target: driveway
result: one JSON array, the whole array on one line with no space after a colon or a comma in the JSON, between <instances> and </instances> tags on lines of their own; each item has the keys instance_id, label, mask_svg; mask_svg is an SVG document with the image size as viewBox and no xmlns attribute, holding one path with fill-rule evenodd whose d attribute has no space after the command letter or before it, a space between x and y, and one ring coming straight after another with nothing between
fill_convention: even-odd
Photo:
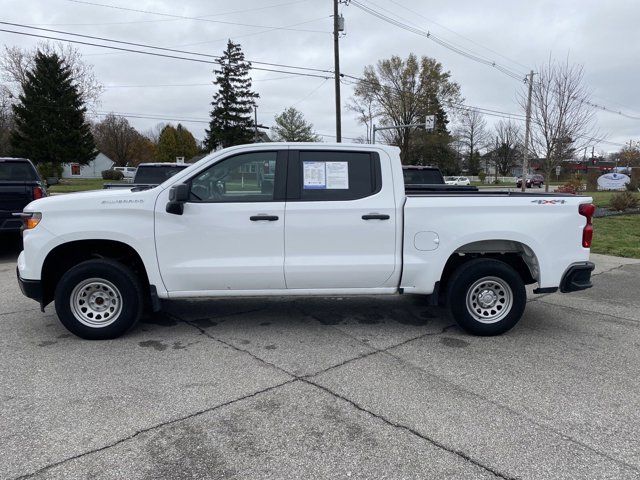
<instances>
[{"instance_id":1,"label":"driveway","mask_svg":"<svg viewBox=\"0 0 640 480\"><path fill-rule=\"evenodd\" d=\"M389 478L489 478L610 479L640 478L640 262L593 255L598 267L593 289L570 295L531 296L524 319L507 335L483 339L464 334L439 310L414 297L356 298L238 299L167 303L165 312L147 318L121 340L86 342L70 335L58 322L51 306L42 314L35 303L21 296L15 283L15 253L0 254L0 478Z\"/></svg>"}]
</instances>

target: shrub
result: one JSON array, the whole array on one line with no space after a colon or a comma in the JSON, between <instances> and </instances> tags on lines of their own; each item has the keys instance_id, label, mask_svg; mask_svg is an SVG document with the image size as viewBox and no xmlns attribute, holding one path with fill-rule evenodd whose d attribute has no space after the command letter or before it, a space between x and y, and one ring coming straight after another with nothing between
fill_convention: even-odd
<instances>
[{"instance_id":1,"label":"shrub","mask_svg":"<svg viewBox=\"0 0 640 480\"><path fill-rule=\"evenodd\" d=\"M43 163L37 163L37 169L41 177L45 179L50 178L60 178L62 175L63 166L59 164L50 162Z\"/></svg>"},{"instance_id":2,"label":"shrub","mask_svg":"<svg viewBox=\"0 0 640 480\"><path fill-rule=\"evenodd\" d=\"M561 186L556 189L556 191L561 193L576 194L576 192L583 189L582 181L580 177L576 177L571 179Z\"/></svg>"},{"instance_id":3,"label":"shrub","mask_svg":"<svg viewBox=\"0 0 640 480\"><path fill-rule=\"evenodd\" d=\"M558 187L557 187L555 191L559 193L571 194L574 195L576 194L576 190L575 185L570 182L568 182L563 185Z\"/></svg>"},{"instance_id":4,"label":"shrub","mask_svg":"<svg viewBox=\"0 0 640 480\"><path fill-rule=\"evenodd\" d=\"M635 208L640 204L640 200L637 196L630 192L626 191L625 192L617 193L612 196L609 202L609 209L616 211L623 211L628 209Z\"/></svg>"},{"instance_id":5,"label":"shrub","mask_svg":"<svg viewBox=\"0 0 640 480\"><path fill-rule=\"evenodd\" d=\"M485 182L486 177L486 173L484 171L480 171L479 173L478 171L478 177L480 181L480 182L484 184Z\"/></svg>"},{"instance_id":6,"label":"shrub","mask_svg":"<svg viewBox=\"0 0 640 480\"><path fill-rule=\"evenodd\" d=\"M122 180L124 176L122 172L117 170L106 170L102 171L102 178L106 180Z\"/></svg>"},{"instance_id":7,"label":"shrub","mask_svg":"<svg viewBox=\"0 0 640 480\"><path fill-rule=\"evenodd\" d=\"M597 172L592 171L588 173L587 178L587 189L588 191L592 191L594 192L598 190L597 180L601 174Z\"/></svg>"}]
</instances>

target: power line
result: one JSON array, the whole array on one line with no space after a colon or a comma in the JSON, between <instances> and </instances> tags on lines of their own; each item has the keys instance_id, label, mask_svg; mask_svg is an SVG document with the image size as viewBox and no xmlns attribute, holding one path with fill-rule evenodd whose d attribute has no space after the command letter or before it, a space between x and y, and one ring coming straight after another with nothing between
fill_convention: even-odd
<instances>
[{"instance_id":1,"label":"power line","mask_svg":"<svg viewBox=\"0 0 640 480\"><path fill-rule=\"evenodd\" d=\"M372 8L362 4L357 0L350 0L353 5L371 15L405 30L428 38L446 48L467 58L494 68L508 76L517 80L522 81L526 84L527 80L522 75L503 66L491 60L481 57L476 54L469 52L439 38L430 32L404 23L388 16ZM591 101L584 101L584 103L596 109L635 120L640 120L640 116L631 115Z\"/></svg>"},{"instance_id":2,"label":"power line","mask_svg":"<svg viewBox=\"0 0 640 480\"><path fill-rule=\"evenodd\" d=\"M95 6L133 12L161 16L176 19L191 20L212 23L241 26L256 28L265 28L314 33L330 33L328 32L319 30L297 29L293 28L259 25L225 21L219 20L212 20L208 18L196 17L192 17L180 15L154 11L131 8L81 0L65 0L72 3L74 3Z\"/></svg>"},{"instance_id":3,"label":"power line","mask_svg":"<svg viewBox=\"0 0 640 480\"><path fill-rule=\"evenodd\" d=\"M388 0L392 3L415 15L420 17L427 21L436 25L471 43L476 45L517 65L525 69L531 68L515 60L477 42L451 29L446 26L431 19L416 11L411 9L400 3L394 0Z\"/></svg>"},{"instance_id":4,"label":"power line","mask_svg":"<svg viewBox=\"0 0 640 480\"><path fill-rule=\"evenodd\" d=\"M33 26L94 26L117 25L121 25L145 23L167 22L183 20L179 18L173 18L169 19L145 20L119 22L86 23L50 23L30 24ZM214 17L230 15L241 13L252 12L285 6L309 2L311 0L296 0L292 1L265 6L214 14L201 15L193 18L198 19L202 19L210 17ZM310 21L292 25L287 25L283 27L289 27L312 22ZM190 20L190 18L184 18Z\"/></svg>"},{"instance_id":5,"label":"power line","mask_svg":"<svg viewBox=\"0 0 640 480\"><path fill-rule=\"evenodd\" d=\"M467 51L441 39L437 36L428 31L423 30L412 26L390 17L368 6L362 4L356 0L349 0L353 5L365 12L386 22L413 33L423 36L448 49L456 53L474 61L491 67L516 80L522 81L524 77L522 74L511 70L493 61Z\"/></svg>"},{"instance_id":6,"label":"power line","mask_svg":"<svg viewBox=\"0 0 640 480\"><path fill-rule=\"evenodd\" d=\"M104 86L105 89L130 88L155 88L178 87L190 87L211 86L213 85L212 81L207 83L194 83L172 84L113 84ZM295 75L284 76L258 79L252 79L252 83L258 83L268 81L274 81L294 78L298 77Z\"/></svg>"},{"instance_id":7,"label":"power line","mask_svg":"<svg viewBox=\"0 0 640 480\"><path fill-rule=\"evenodd\" d=\"M526 116L518 113L506 112L500 110L468 105L463 103L448 101L442 102L445 106L455 110L468 111L473 111L488 116L512 120L521 122L525 122ZM577 137L595 142L596 143L604 143L616 146L623 147L625 144L610 141L603 138L581 135L577 135ZM365 79L359 79L359 80L372 85L380 87L381 85L369 82ZM358 79L359 78L349 75L344 75L350 78Z\"/></svg>"},{"instance_id":8,"label":"power line","mask_svg":"<svg viewBox=\"0 0 640 480\"><path fill-rule=\"evenodd\" d=\"M7 25L15 27L31 29L53 33L108 42L113 43L152 49L156 50L197 56L219 60L221 57L217 55L208 54L152 45L113 39L109 38L51 29L39 27L32 27L25 24L14 23L10 22L0 21L0 24ZM302 70L326 73L333 74L330 70L306 67L302 67L276 63L247 60L253 64L265 65L278 67L291 68Z\"/></svg>"},{"instance_id":9,"label":"power line","mask_svg":"<svg viewBox=\"0 0 640 480\"><path fill-rule=\"evenodd\" d=\"M99 44L88 42L49 36L25 32L21 32L7 29L0 29L0 32L3 32L21 35L60 41L77 44L98 47L115 50L141 54L165 58L175 59L200 63L216 65L217 62L210 60L192 58L155 52L151 52L107 45ZM308 77L325 78L331 78L323 75L285 70L260 67L256 67L252 66L252 69L257 70L289 74ZM306 67L300 67L283 65L284 68L291 68L307 70L312 70ZM276 66L281 64L272 64ZM264 62L258 62L261 64Z\"/></svg>"}]
</instances>

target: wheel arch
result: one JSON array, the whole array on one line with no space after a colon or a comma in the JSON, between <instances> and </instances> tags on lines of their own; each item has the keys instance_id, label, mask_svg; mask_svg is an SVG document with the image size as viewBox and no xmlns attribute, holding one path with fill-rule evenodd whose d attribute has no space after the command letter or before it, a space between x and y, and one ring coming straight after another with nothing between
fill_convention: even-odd
<instances>
[{"instance_id":1,"label":"wheel arch","mask_svg":"<svg viewBox=\"0 0 640 480\"><path fill-rule=\"evenodd\" d=\"M531 247L525 243L518 240L504 239L489 239L470 242L459 246L449 255L443 267L438 286L438 291L441 298L446 293L449 280L454 272L464 263L477 258L489 258L501 261L511 266L519 274L526 286L540 281L540 265L539 258Z\"/></svg>"},{"instance_id":2,"label":"wheel arch","mask_svg":"<svg viewBox=\"0 0 640 480\"><path fill-rule=\"evenodd\" d=\"M146 298L150 296L150 285L147 270L140 254L135 248L128 244L120 241L103 239L85 239L69 241L58 245L50 251L44 259L41 272L42 292L42 308L54 299L56 286L64 273L76 265L86 260L104 258L115 260L123 264L132 270L139 279Z\"/></svg>"}]
</instances>

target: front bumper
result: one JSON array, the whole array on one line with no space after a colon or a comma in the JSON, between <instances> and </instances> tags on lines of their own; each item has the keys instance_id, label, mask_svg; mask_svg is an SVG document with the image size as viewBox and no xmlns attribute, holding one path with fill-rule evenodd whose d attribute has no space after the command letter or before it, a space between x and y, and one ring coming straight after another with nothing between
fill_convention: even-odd
<instances>
[{"instance_id":1,"label":"front bumper","mask_svg":"<svg viewBox=\"0 0 640 480\"><path fill-rule=\"evenodd\" d=\"M42 304L43 291L42 288L42 282L39 280L32 280L22 279L17 268L16 269L16 273L19 286L22 293L27 297L35 300Z\"/></svg>"},{"instance_id":2,"label":"front bumper","mask_svg":"<svg viewBox=\"0 0 640 480\"><path fill-rule=\"evenodd\" d=\"M0 218L0 232L18 232L22 231L23 223L22 219L13 217L9 217L5 218Z\"/></svg>"},{"instance_id":3,"label":"front bumper","mask_svg":"<svg viewBox=\"0 0 640 480\"><path fill-rule=\"evenodd\" d=\"M562 278L560 285L560 291L564 293L572 292L587 289L593 287L590 279L591 273L595 267L594 263L588 261L573 264L567 269Z\"/></svg>"}]
</instances>

